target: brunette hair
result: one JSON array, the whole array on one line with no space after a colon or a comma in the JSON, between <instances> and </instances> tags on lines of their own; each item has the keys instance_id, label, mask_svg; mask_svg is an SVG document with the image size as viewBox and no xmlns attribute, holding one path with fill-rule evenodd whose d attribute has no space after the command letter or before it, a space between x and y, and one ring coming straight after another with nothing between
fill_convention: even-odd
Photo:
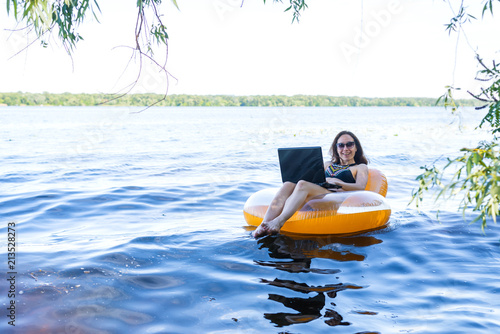
<instances>
[{"instance_id":1,"label":"brunette hair","mask_svg":"<svg viewBox=\"0 0 500 334\"><path fill-rule=\"evenodd\" d=\"M342 135L347 135L351 136L354 140L357 150L355 154L354 159L356 164L368 164L368 160L365 156L359 139L351 132L345 130L338 133L335 138L332 144L329 152L331 156L331 162L336 164L340 163L340 158L338 154L337 147L337 143L339 139Z\"/></svg>"}]
</instances>

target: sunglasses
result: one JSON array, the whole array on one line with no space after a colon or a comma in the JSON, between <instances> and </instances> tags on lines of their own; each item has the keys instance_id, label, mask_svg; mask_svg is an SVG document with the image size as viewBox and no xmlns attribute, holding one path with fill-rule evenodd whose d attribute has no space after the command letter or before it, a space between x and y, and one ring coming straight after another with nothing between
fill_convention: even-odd
<instances>
[{"instance_id":1,"label":"sunglasses","mask_svg":"<svg viewBox=\"0 0 500 334\"><path fill-rule=\"evenodd\" d=\"M353 141L349 141L351 142L343 143L338 143L336 144L339 149L344 149L342 148L347 147L349 149L354 147L355 146L355 142Z\"/></svg>"}]
</instances>

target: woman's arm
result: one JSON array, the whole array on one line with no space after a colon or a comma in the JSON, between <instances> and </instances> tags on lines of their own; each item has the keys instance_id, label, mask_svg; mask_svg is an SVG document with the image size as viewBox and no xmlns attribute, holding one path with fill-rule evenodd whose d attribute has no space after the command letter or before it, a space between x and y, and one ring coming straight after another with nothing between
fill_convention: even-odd
<instances>
[{"instance_id":1,"label":"woman's arm","mask_svg":"<svg viewBox=\"0 0 500 334\"><path fill-rule=\"evenodd\" d=\"M325 178L328 183L339 185L343 188L336 191L342 190L344 191L365 190L368 180L368 168L366 164L361 164L350 168L356 181L355 183L347 183L340 180L336 178Z\"/></svg>"}]
</instances>

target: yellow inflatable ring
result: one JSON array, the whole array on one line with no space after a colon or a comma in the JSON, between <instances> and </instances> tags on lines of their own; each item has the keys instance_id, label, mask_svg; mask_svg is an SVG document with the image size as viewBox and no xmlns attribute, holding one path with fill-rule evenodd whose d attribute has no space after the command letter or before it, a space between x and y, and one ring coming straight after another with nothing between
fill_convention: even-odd
<instances>
[{"instance_id":1,"label":"yellow inflatable ring","mask_svg":"<svg viewBox=\"0 0 500 334\"><path fill-rule=\"evenodd\" d=\"M381 172L375 169L369 169L369 178L365 191L354 191L331 193L313 198L291 217L282 227L280 231L298 234L322 235L329 234L351 234L376 229L385 225L389 219L391 210L385 198L387 191L387 179ZM243 209L245 218L248 224L252 226L259 226L269 205L277 192L278 188L260 190L249 197Z\"/></svg>"}]
</instances>

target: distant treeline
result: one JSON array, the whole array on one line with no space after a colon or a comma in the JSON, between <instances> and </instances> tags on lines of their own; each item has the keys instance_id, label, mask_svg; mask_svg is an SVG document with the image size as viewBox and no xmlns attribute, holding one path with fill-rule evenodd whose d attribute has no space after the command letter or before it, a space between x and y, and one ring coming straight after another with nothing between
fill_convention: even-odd
<instances>
[{"instance_id":1,"label":"distant treeline","mask_svg":"<svg viewBox=\"0 0 500 334\"><path fill-rule=\"evenodd\" d=\"M435 106L437 98L374 98L352 97L341 97L321 95L296 95L292 96L276 95L235 96L231 95L169 95L165 98L159 94L130 94L119 98L115 95L105 94L75 94L65 93L61 94L43 93L0 93L0 106L93 106L103 104L109 106L147 106L151 105L162 106L261 106L265 107L294 106L315 106L319 107L338 106ZM474 106L478 105L474 99L457 100L461 106Z\"/></svg>"}]
</instances>

